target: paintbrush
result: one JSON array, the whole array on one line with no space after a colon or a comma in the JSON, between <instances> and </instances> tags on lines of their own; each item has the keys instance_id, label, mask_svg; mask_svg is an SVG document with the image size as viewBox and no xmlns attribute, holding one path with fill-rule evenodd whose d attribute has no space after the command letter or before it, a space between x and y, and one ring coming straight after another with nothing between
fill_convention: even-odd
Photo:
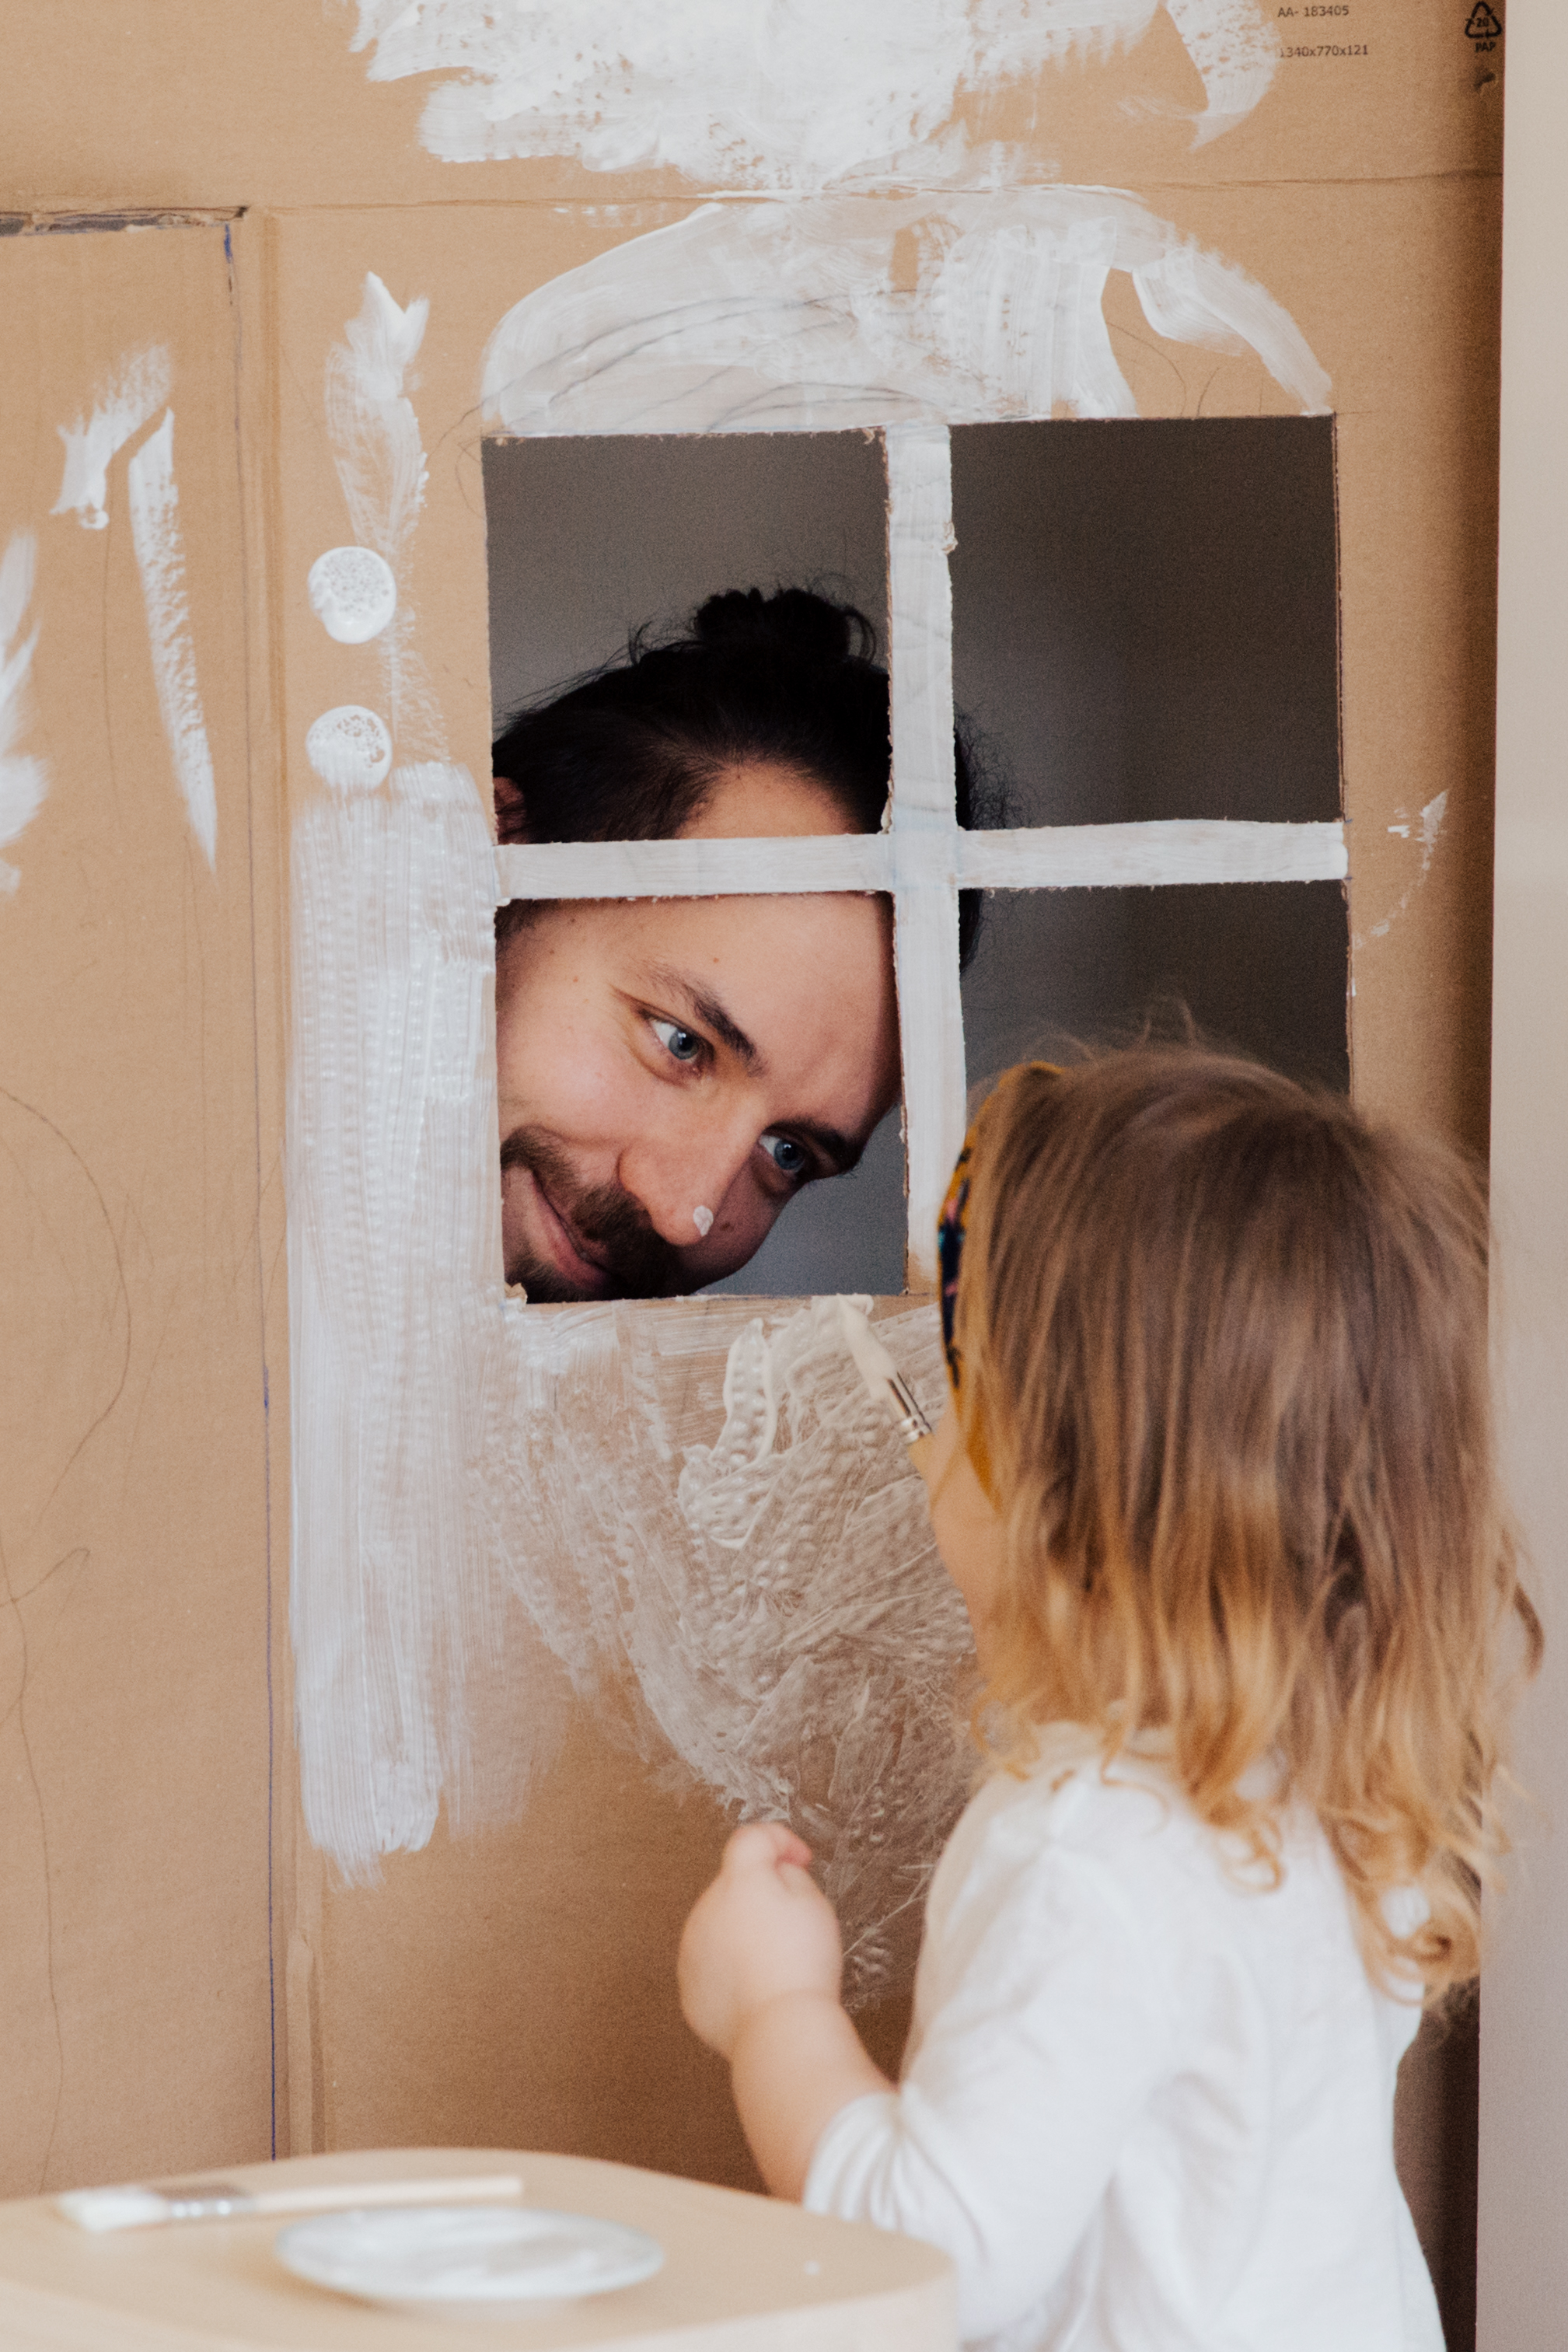
<instances>
[{"instance_id":1,"label":"paintbrush","mask_svg":"<svg viewBox=\"0 0 1568 2352\"><path fill-rule=\"evenodd\" d=\"M933 1436L931 1423L883 1344L877 1339L865 1314L850 1298L841 1297L839 1301L844 1339L871 1396L885 1409L906 1444L916 1468L924 1470L925 1454Z\"/></svg>"},{"instance_id":2,"label":"paintbrush","mask_svg":"<svg viewBox=\"0 0 1568 2352\"><path fill-rule=\"evenodd\" d=\"M57 2210L82 2229L95 2233L180 2221L212 2219L239 2220L276 2215L368 2208L507 2201L521 2197L524 2183L518 2174L486 2176L448 2176L438 2179L349 2181L253 2189L235 2183L202 2181L162 2186L123 2185L63 2193L54 2200Z\"/></svg>"}]
</instances>

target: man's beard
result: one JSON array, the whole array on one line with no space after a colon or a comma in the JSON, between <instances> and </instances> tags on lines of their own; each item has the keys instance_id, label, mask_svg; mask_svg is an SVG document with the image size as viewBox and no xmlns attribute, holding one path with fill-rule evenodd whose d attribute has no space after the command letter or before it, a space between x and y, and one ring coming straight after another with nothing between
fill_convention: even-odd
<instances>
[{"instance_id":1,"label":"man's beard","mask_svg":"<svg viewBox=\"0 0 1568 2352\"><path fill-rule=\"evenodd\" d=\"M547 1129L526 1126L515 1129L501 1145L501 1173L518 1167L529 1171L571 1233L603 1265L610 1279L607 1291L588 1291L577 1286L551 1261L523 1255L507 1265L507 1281L522 1284L531 1303L566 1302L589 1297L652 1297L666 1296L679 1288L680 1254L655 1231L644 1207L619 1184L580 1187L565 1151Z\"/></svg>"}]
</instances>

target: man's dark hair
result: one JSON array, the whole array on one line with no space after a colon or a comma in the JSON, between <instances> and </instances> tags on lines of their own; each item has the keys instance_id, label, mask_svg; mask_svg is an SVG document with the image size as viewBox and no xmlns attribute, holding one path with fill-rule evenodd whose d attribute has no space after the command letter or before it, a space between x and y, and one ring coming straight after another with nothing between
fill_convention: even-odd
<instances>
[{"instance_id":1,"label":"man's dark hair","mask_svg":"<svg viewBox=\"0 0 1568 2352\"><path fill-rule=\"evenodd\" d=\"M493 769L514 788L497 807L502 842L647 840L673 837L695 817L725 772L742 763L768 763L796 770L829 792L854 832L880 830L889 791L891 766L888 673L875 661L875 632L859 610L805 589L750 590L715 593L695 612L685 633L654 640L644 628L632 636L626 657L517 711L493 746ZM954 737L958 824L1000 821L994 789L980 811L976 759L960 729ZM980 893L967 890L959 898L960 963L969 961L980 925ZM514 902L497 914L498 944L528 919L528 902Z\"/></svg>"}]
</instances>

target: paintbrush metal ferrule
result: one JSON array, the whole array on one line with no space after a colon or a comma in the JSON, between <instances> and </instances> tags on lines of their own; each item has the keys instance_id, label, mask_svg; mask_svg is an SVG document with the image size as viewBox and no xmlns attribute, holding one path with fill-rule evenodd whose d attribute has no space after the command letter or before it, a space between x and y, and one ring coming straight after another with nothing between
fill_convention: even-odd
<instances>
[{"instance_id":1,"label":"paintbrush metal ferrule","mask_svg":"<svg viewBox=\"0 0 1568 2352\"><path fill-rule=\"evenodd\" d=\"M886 1382L891 1412L898 1430L907 1444L932 1434L930 1423L902 1376L894 1371Z\"/></svg>"},{"instance_id":2,"label":"paintbrush metal ferrule","mask_svg":"<svg viewBox=\"0 0 1568 2352\"><path fill-rule=\"evenodd\" d=\"M849 1297L840 1297L841 1317L846 1343L871 1396L886 1410L905 1444L912 1446L932 1434L931 1423L883 1344L877 1339L864 1312Z\"/></svg>"}]
</instances>

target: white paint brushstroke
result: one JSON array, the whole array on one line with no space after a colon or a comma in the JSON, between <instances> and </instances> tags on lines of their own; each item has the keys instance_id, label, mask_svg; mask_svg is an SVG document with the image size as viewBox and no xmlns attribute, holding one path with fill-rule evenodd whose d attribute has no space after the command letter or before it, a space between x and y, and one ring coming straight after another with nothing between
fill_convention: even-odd
<instances>
[{"instance_id":1,"label":"white paint brushstroke","mask_svg":"<svg viewBox=\"0 0 1568 2352\"><path fill-rule=\"evenodd\" d=\"M350 796L377 789L390 772L392 756L392 738L379 714L361 705L342 705L323 713L313 721L306 736L306 755L314 772L335 792Z\"/></svg>"},{"instance_id":2,"label":"white paint brushstroke","mask_svg":"<svg viewBox=\"0 0 1568 2352\"><path fill-rule=\"evenodd\" d=\"M356 773L309 804L296 829L288 1175L296 1481L293 1603L302 1791L308 1831L350 1876L371 1875L382 1853L423 1844L444 1805L456 1826L507 1817L555 1749L564 1686L653 1771L688 1775L738 1811L788 1815L816 1847L847 1927L852 1997L890 1983L913 1955L925 1877L967 1777L952 1728L952 1684L967 1630L933 1549L919 1481L844 1349L837 1305L755 1315L737 1302L526 1310L505 1295L500 1263L490 910L499 895L627 895L675 888L890 887L934 911L952 981L959 883L1160 881L1343 872L1343 828L1152 825L960 835L936 687L948 658L943 530L893 562L897 793L889 834L818 843L661 843L492 850L480 794L444 756L408 760L404 727L441 743L439 711L407 693L413 644L406 572L424 468L407 376L424 322L370 278L361 317L332 359L331 427L356 537L394 572L398 615L387 669L396 762L384 793ZM1080 190L900 205L716 206L558 282L511 313L492 346L486 394L511 431L710 430L855 423L901 428L900 498L942 505L941 426L949 415L1131 411L1103 325L1106 273L1120 267L1197 341L1260 344L1306 405L1326 399L1326 378L1271 299L1125 198ZM942 1391L938 1317L925 1307L877 1327L932 1407ZM920 260L915 297L893 288L892 238L907 227ZM919 1118L934 1138L950 1119L947 1088Z\"/></svg>"},{"instance_id":3,"label":"white paint brushstroke","mask_svg":"<svg viewBox=\"0 0 1568 2352\"><path fill-rule=\"evenodd\" d=\"M1050 131L1048 71L1074 60L1106 59L1141 40L1156 16L1156 0L862 0L850 9L834 0L361 0L352 49L371 49L371 80L445 74L427 99L420 131L427 149L448 162L570 154L595 172L674 168L702 186L808 195L830 187L889 182L972 186L1019 175L1011 151L972 139L956 117L960 101L1034 87L1031 110ZM1257 0L1164 0L1205 89L1206 106L1196 119L1197 144L1247 117L1270 86L1280 43Z\"/></svg>"},{"instance_id":4,"label":"white paint brushstroke","mask_svg":"<svg viewBox=\"0 0 1568 2352\"><path fill-rule=\"evenodd\" d=\"M494 856L486 805L467 772L447 761L440 718L406 628L382 637L394 727L358 704L322 714L307 734L307 757L329 788L302 808L291 841L292 1023L287 1129L292 1435L291 1609L301 1801L308 1833L352 1881L374 1876L381 1855L424 1844L444 1805L456 1829L511 1818L559 1734L561 1681L509 1581L496 1495L527 1429L502 1291L494 1025ZM402 310L372 276L359 316L328 358L328 414L356 537L392 570L400 622L409 611L402 576L423 494L424 456L406 383L426 320L423 300ZM387 768L394 735L434 752Z\"/></svg>"},{"instance_id":5,"label":"white paint brushstroke","mask_svg":"<svg viewBox=\"0 0 1568 2352\"><path fill-rule=\"evenodd\" d=\"M1194 145L1202 146L1246 120L1253 112L1270 87L1281 56L1281 43L1275 24L1267 20L1251 0L1163 0L1168 13L1205 86L1205 111L1197 119Z\"/></svg>"},{"instance_id":6,"label":"white paint brushstroke","mask_svg":"<svg viewBox=\"0 0 1568 2352\"><path fill-rule=\"evenodd\" d=\"M952 673L952 604L947 554L954 543L949 434L945 426L906 422L887 428L889 657L894 789L890 848L938 840L952 854L956 834ZM936 1220L965 1130L965 1045L958 964L958 893L956 878L942 877L923 888L899 891L894 902L894 953L901 1038L906 1178L906 1277L914 1287L934 1286Z\"/></svg>"},{"instance_id":7,"label":"white paint brushstroke","mask_svg":"<svg viewBox=\"0 0 1568 2352\"><path fill-rule=\"evenodd\" d=\"M365 644L380 635L393 617L397 602L396 579L386 559L374 551L356 545L329 549L314 560L308 576L308 593L311 605L328 635L337 643Z\"/></svg>"},{"instance_id":8,"label":"white paint brushstroke","mask_svg":"<svg viewBox=\"0 0 1568 2352\"><path fill-rule=\"evenodd\" d=\"M511 1310L508 1319L519 1421L496 1449L508 1477L497 1498L514 1589L605 1738L706 1789L743 1817L787 1817L812 1846L845 1929L847 1994L856 2003L909 1974L927 1874L969 1782L953 1706L958 1672L971 1652L967 1619L935 1549L921 1481L847 1349L837 1299L796 1307L725 1300L632 1307ZM875 1330L933 1417L946 1391L937 1309L925 1305L877 1321Z\"/></svg>"},{"instance_id":9,"label":"white paint brushstroke","mask_svg":"<svg viewBox=\"0 0 1568 2352\"><path fill-rule=\"evenodd\" d=\"M1429 870L1446 816L1448 794L1446 789L1421 809L1420 837L1422 847L1421 871L1423 876Z\"/></svg>"},{"instance_id":10,"label":"white paint brushstroke","mask_svg":"<svg viewBox=\"0 0 1568 2352\"><path fill-rule=\"evenodd\" d=\"M382 557L395 582L394 612L375 638L385 679L385 705L400 762L444 758L444 728L423 662L413 646L417 615L407 593L408 554L423 502L427 476L419 423L409 392L418 384L412 372L427 328L430 301L422 296L401 308L378 275L367 273L361 310L328 357L325 408L339 478L359 545Z\"/></svg>"},{"instance_id":11,"label":"white paint brushstroke","mask_svg":"<svg viewBox=\"0 0 1568 2352\"><path fill-rule=\"evenodd\" d=\"M861 2000L908 1972L926 1874L967 1787L951 1703L967 1622L934 1549L920 1480L845 1349L837 1305L757 1313L746 1301L525 1310L502 1295L491 987L494 854L481 797L461 769L395 769L387 793L316 798L294 828L287 1182L293 1423L293 1630L301 1796L308 1832L350 1880L372 1877L382 1854L423 1844L443 1808L456 1831L514 1816L559 1743L565 1688L591 1708L600 1735L741 1813L787 1815L816 1848L846 1927L848 1992ZM876 1325L923 1402L935 1410L944 1384L938 1316L924 1307Z\"/></svg>"},{"instance_id":12,"label":"white paint brushstroke","mask_svg":"<svg viewBox=\"0 0 1568 2352\"><path fill-rule=\"evenodd\" d=\"M213 764L199 688L185 582L184 553L178 519L179 496L172 459L173 413L172 408L129 462L128 496L133 541L145 604L151 655L161 719L191 827L211 867L214 869L217 817Z\"/></svg>"},{"instance_id":13,"label":"white paint brushstroke","mask_svg":"<svg viewBox=\"0 0 1568 2352\"><path fill-rule=\"evenodd\" d=\"M292 845L293 1022L287 1112L293 1487L291 1609L301 1798L308 1834L354 1880L373 1875L380 1855L426 1842L444 1798L455 1822L479 1823L514 1811L532 1764L553 1745L552 1685L500 1570L497 1528L485 1489L486 1447L517 1445L518 1430L489 1426L486 1375L502 1332L493 1062L490 836L479 794L463 770L434 762L396 769L387 793L318 796L296 823Z\"/></svg>"},{"instance_id":14,"label":"white paint brushstroke","mask_svg":"<svg viewBox=\"0 0 1568 2352\"><path fill-rule=\"evenodd\" d=\"M107 473L114 456L168 402L171 385L171 360L166 347L152 346L122 359L106 388L97 395L89 418L57 428L66 450L61 491L50 513L57 515L75 511L82 527L99 531L109 522Z\"/></svg>"},{"instance_id":15,"label":"white paint brushstroke","mask_svg":"<svg viewBox=\"0 0 1568 2352\"><path fill-rule=\"evenodd\" d=\"M1206 349L1251 352L1306 414L1326 411L1331 383L1288 312L1246 273L1151 214L1137 198L1098 189L1029 187L992 195L705 205L679 223L638 236L536 289L505 315L487 348L482 392L489 427L515 435L836 430L1049 416L1062 406L1080 418L1132 416L1136 406L1113 352L1103 307L1109 273L1126 272L1155 331ZM914 289L895 281L894 246L915 256Z\"/></svg>"},{"instance_id":16,"label":"white paint brushstroke","mask_svg":"<svg viewBox=\"0 0 1568 2352\"><path fill-rule=\"evenodd\" d=\"M33 531L14 532L0 564L0 848L18 839L36 815L47 793L47 770L42 759L15 751L26 729L31 666L40 630L37 625L24 639L22 633L34 591L37 543ZM0 858L0 894L11 895L20 884L20 871Z\"/></svg>"},{"instance_id":17,"label":"white paint brushstroke","mask_svg":"<svg viewBox=\"0 0 1568 2352\"><path fill-rule=\"evenodd\" d=\"M950 439L942 425L893 425L884 435L888 498L888 593L894 775L893 831L951 831L956 824L952 667L952 599L946 556L955 544L952 513Z\"/></svg>"},{"instance_id":18,"label":"white paint brushstroke","mask_svg":"<svg viewBox=\"0 0 1568 2352\"><path fill-rule=\"evenodd\" d=\"M516 898L624 898L737 894L779 895L838 890L908 891L953 889L1129 887L1343 880L1349 869L1345 829L1341 820L1296 823L1182 819L942 834L928 832L765 839L561 843L504 846L495 851L497 904Z\"/></svg>"},{"instance_id":19,"label":"white paint brushstroke","mask_svg":"<svg viewBox=\"0 0 1568 2352\"><path fill-rule=\"evenodd\" d=\"M379 277L367 273L361 312L346 326L346 341L329 352L326 382L327 418L334 446L337 471L359 543L378 551L394 572L422 509L428 477L418 422L406 387L428 323L429 298L421 297L401 309Z\"/></svg>"},{"instance_id":20,"label":"white paint brushstroke","mask_svg":"<svg viewBox=\"0 0 1568 2352\"><path fill-rule=\"evenodd\" d=\"M1352 952L1364 948L1370 940L1383 939L1406 914L1413 899L1423 886L1431 868L1446 817L1448 795L1446 790L1421 808L1418 824L1420 856L1417 870L1391 912L1371 926L1367 934L1352 933ZM1400 810L1399 821L1386 828L1390 834L1409 840L1411 831L1410 819Z\"/></svg>"},{"instance_id":21,"label":"white paint brushstroke","mask_svg":"<svg viewBox=\"0 0 1568 2352\"><path fill-rule=\"evenodd\" d=\"M759 1318L743 1303L523 1309L503 1292L493 1021L495 855L482 797L461 768L434 761L394 765L386 790L326 791L308 800L293 830L287 1164L293 1481L291 1604L301 1798L308 1833L350 1880L372 1877L382 1854L423 1844L443 1809L456 1830L514 1816L559 1742L567 1689L592 1709L600 1734L739 1811L788 1813L817 1849L847 1928L847 1990L858 2000L908 1971L928 1866L965 1792L967 1771L952 1726L952 1679L967 1649L967 1622L934 1552L920 1481L844 1349L837 1306ZM877 1328L933 1406L944 1381L937 1317L925 1308Z\"/></svg>"},{"instance_id":22,"label":"white paint brushstroke","mask_svg":"<svg viewBox=\"0 0 1568 2352\"><path fill-rule=\"evenodd\" d=\"M1289 823L1198 819L1174 819L959 835L957 877L962 887L1141 887L1343 880L1348 873L1348 848L1343 820Z\"/></svg>"}]
</instances>

